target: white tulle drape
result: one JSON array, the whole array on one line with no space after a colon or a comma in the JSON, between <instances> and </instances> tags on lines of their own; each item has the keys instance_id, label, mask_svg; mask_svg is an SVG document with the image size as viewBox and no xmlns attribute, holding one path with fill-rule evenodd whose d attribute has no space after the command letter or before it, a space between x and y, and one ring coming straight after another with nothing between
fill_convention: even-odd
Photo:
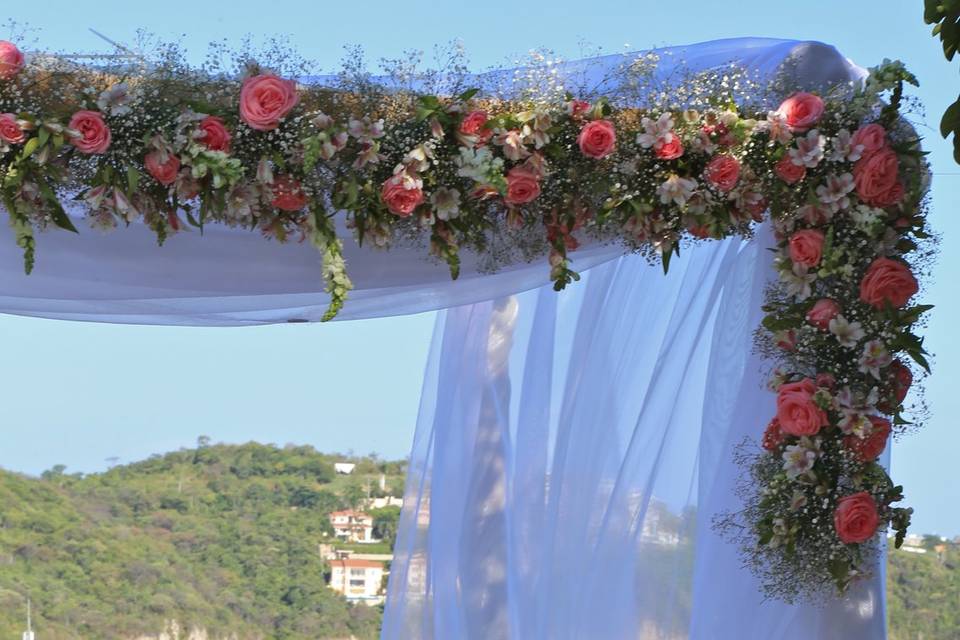
<instances>
[{"instance_id":1,"label":"white tulle drape","mask_svg":"<svg viewBox=\"0 0 960 640\"><path fill-rule=\"evenodd\" d=\"M384 639L768 639L873 639L885 637L882 574L863 584L850 597L824 607L764 602L754 578L742 566L736 547L718 537L711 525L715 513L736 507L732 450L747 435L755 436L774 412L773 395L765 389L764 363L752 355L753 331L759 323L763 284L770 273L763 232L749 243L734 239L697 247L672 264L669 274L633 255L591 269L585 283L558 296L549 287L445 311L439 319L427 369L399 537L391 572Z\"/></svg>"}]
</instances>

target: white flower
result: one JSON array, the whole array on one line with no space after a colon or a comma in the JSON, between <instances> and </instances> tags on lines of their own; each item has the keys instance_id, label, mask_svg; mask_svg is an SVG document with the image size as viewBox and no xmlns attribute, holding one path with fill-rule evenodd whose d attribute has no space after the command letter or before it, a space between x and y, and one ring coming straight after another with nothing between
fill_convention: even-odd
<instances>
[{"instance_id":1,"label":"white flower","mask_svg":"<svg viewBox=\"0 0 960 640\"><path fill-rule=\"evenodd\" d=\"M503 159L495 157L490 149L486 147L474 148L460 147L460 157L454 159L458 167L457 176L470 178L479 183L484 184L491 183L492 179L498 176L502 179Z\"/></svg>"},{"instance_id":2,"label":"white flower","mask_svg":"<svg viewBox=\"0 0 960 640\"><path fill-rule=\"evenodd\" d=\"M672 131L674 124L671 113L664 113L656 121L646 117L641 119L641 124L644 129L644 133L637 134L636 142L644 148L649 148L661 144L671 143L674 135Z\"/></svg>"},{"instance_id":3,"label":"white flower","mask_svg":"<svg viewBox=\"0 0 960 640\"><path fill-rule=\"evenodd\" d=\"M865 335L860 322L850 322L842 315L838 315L829 321L829 329L837 338L839 343L846 348L854 348L857 344Z\"/></svg>"},{"instance_id":4,"label":"white flower","mask_svg":"<svg viewBox=\"0 0 960 640\"><path fill-rule=\"evenodd\" d=\"M326 129L334 124L334 120L331 116L327 115L322 112L318 112L311 121L318 129Z\"/></svg>"},{"instance_id":5,"label":"white flower","mask_svg":"<svg viewBox=\"0 0 960 640\"><path fill-rule=\"evenodd\" d=\"M797 511L807 504L808 501L806 497L801 491L795 491L791 499L790 506L791 511Z\"/></svg>"},{"instance_id":6,"label":"white flower","mask_svg":"<svg viewBox=\"0 0 960 640\"><path fill-rule=\"evenodd\" d=\"M869 232L885 215L883 210L868 206L870 205L860 204L854 208L849 212L849 216L859 230L863 232Z\"/></svg>"},{"instance_id":7,"label":"white flower","mask_svg":"<svg viewBox=\"0 0 960 640\"><path fill-rule=\"evenodd\" d=\"M808 132L806 136L797 138L796 143L796 147L789 150L788 154L793 164L809 168L815 168L824 157L824 147L826 139L816 128Z\"/></svg>"},{"instance_id":8,"label":"white flower","mask_svg":"<svg viewBox=\"0 0 960 640\"><path fill-rule=\"evenodd\" d=\"M671 174L670 177L657 188L657 194L659 195L661 203L666 204L672 202L678 205L683 206L692 195L698 186L697 180L682 178L675 174Z\"/></svg>"},{"instance_id":9,"label":"white flower","mask_svg":"<svg viewBox=\"0 0 960 640\"><path fill-rule=\"evenodd\" d=\"M430 199L431 204L437 217L441 220L448 220L458 217L459 213L459 207L461 194L458 190L442 187L434 191Z\"/></svg>"},{"instance_id":10,"label":"white flower","mask_svg":"<svg viewBox=\"0 0 960 640\"><path fill-rule=\"evenodd\" d=\"M860 144L853 144L851 133L845 129L841 129L831 141L831 152L828 159L835 162L855 162L861 158L864 147Z\"/></svg>"},{"instance_id":11,"label":"white flower","mask_svg":"<svg viewBox=\"0 0 960 640\"><path fill-rule=\"evenodd\" d=\"M855 187L854 176L850 173L844 173L839 175L833 174L826 177L826 184L818 186L815 190L819 200L831 213L835 213L850 206L850 201L848 195Z\"/></svg>"},{"instance_id":12,"label":"white flower","mask_svg":"<svg viewBox=\"0 0 960 640\"><path fill-rule=\"evenodd\" d=\"M100 111L106 114L111 114L117 116L121 116L129 114L132 110L128 104L130 97L127 83L117 83L101 93L97 101L97 105Z\"/></svg>"},{"instance_id":13,"label":"white flower","mask_svg":"<svg viewBox=\"0 0 960 640\"><path fill-rule=\"evenodd\" d=\"M348 126L348 131L351 136L357 139L361 142L370 142L384 136L384 120L380 119L376 121L372 121L369 116L365 116L362 120L350 119Z\"/></svg>"},{"instance_id":14,"label":"white flower","mask_svg":"<svg viewBox=\"0 0 960 640\"><path fill-rule=\"evenodd\" d=\"M374 141L363 143L362 149L353 163L353 167L359 169L369 164L377 164L387 157L379 153L380 146L378 142Z\"/></svg>"},{"instance_id":15,"label":"white flower","mask_svg":"<svg viewBox=\"0 0 960 640\"><path fill-rule=\"evenodd\" d=\"M794 263L791 269L785 269L780 271L780 278L784 282L787 293L801 301L805 300L812 295L811 285L816 279L816 275L808 272L808 267L799 263Z\"/></svg>"},{"instance_id":16,"label":"white flower","mask_svg":"<svg viewBox=\"0 0 960 640\"><path fill-rule=\"evenodd\" d=\"M520 131L516 130L511 130L498 133L494 139L494 143L503 147L504 155L509 159L514 162L522 160L530 156L531 152L524 146L524 138Z\"/></svg>"},{"instance_id":17,"label":"white flower","mask_svg":"<svg viewBox=\"0 0 960 640\"><path fill-rule=\"evenodd\" d=\"M524 123L520 132L524 143L533 143L538 150L550 142L550 137L548 131L552 123L549 113L542 108L538 108L532 111L523 112L518 115L518 119Z\"/></svg>"},{"instance_id":18,"label":"white flower","mask_svg":"<svg viewBox=\"0 0 960 640\"><path fill-rule=\"evenodd\" d=\"M864 345L864 349L859 361L859 370L864 373L868 373L873 376L876 380L880 381L880 369L890 365L892 361L892 357L883 343L879 340L870 340Z\"/></svg>"},{"instance_id":19,"label":"white flower","mask_svg":"<svg viewBox=\"0 0 960 640\"><path fill-rule=\"evenodd\" d=\"M767 132L771 141L775 141L785 144L789 143L793 135L787 123L785 116L776 111L769 111L767 115L767 119L758 123L757 130Z\"/></svg>"},{"instance_id":20,"label":"white flower","mask_svg":"<svg viewBox=\"0 0 960 640\"><path fill-rule=\"evenodd\" d=\"M838 428L846 435L855 435L859 437L863 437L868 434L871 427L871 423L865 414L853 409L841 409L842 416L838 424Z\"/></svg>"},{"instance_id":21,"label":"white flower","mask_svg":"<svg viewBox=\"0 0 960 640\"><path fill-rule=\"evenodd\" d=\"M716 150L717 146L711 139L709 134L701 130L692 138L690 144L692 150L707 154L711 154Z\"/></svg>"},{"instance_id":22,"label":"white flower","mask_svg":"<svg viewBox=\"0 0 960 640\"><path fill-rule=\"evenodd\" d=\"M789 479L794 480L799 476L810 471L813 467L818 457L818 453L812 442L807 438L802 438L798 444L786 446L782 457L784 461L783 467Z\"/></svg>"},{"instance_id":23,"label":"white flower","mask_svg":"<svg viewBox=\"0 0 960 640\"><path fill-rule=\"evenodd\" d=\"M271 163L265 158L261 158L258 164L256 175L257 183L268 185L273 184L274 180L274 176Z\"/></svg>"}]
</instances>

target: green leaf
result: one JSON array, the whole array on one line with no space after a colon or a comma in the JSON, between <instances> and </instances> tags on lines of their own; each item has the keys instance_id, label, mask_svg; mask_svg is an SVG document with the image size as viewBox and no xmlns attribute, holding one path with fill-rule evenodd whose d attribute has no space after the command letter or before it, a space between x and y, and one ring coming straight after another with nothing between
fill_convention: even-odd
<instances>
[{"instance_id":1,"label":"green leaf","mask_svg":"<svg viewBox=\"0 0 960 640\"><path fill-rule=\"evenodd\" d=\"M479 92L479 88L472 88L467 90L462 93L457 97L457 101L464 102L468 101L470 99L474 96Z\"/></svg>"},{"instance_id":2,"label":"green leaf","mask_svg":"<svg viewBox=\"0 0 960 640\"><path fill-rule=\"evenodd\" d=\"M39 130L38 138L40 147L44 146L48 141L50 137L50 132L47 128L43 127Z\"/></svg>"},{"instance_id":3,"label":"green leaf","mask_svg":"<svg viewBox=\"0 0 960 640\"><path fill-rule=\"evenodd\" d=\"M135 167L131 166L127 168L127 177L128 193L131 197L136 192L140 178L140 174Z\"/></svg>"},{"instance_id":4,"label":"green leaf","mask_svg":"<svg viewBox=\"0 0 960 640\"><path fill-rule=\"evenodd\" d=\"M43 197L53 209L51 215L54 222L58 227L76 233L80 233L72 221L63 208L51 186L46 181L42 180L39 183L40 190Z\"/></svg>"},{"instance_id":5,"label":"green leaf","mask_svg":"<svg viewBox=\"0 0 960 640\"><path fill-rule=\"evenodd\" d=\"M40 144L39 139L35 137L28 140L25 144L22 150L21 155L21 160L25 160L28 158L39 148Z\"/></svg>"},{"instance_id":6,"label":"green leaf","mask_svg":"<svg viewBox=\"0 0 960 640\"><path fill-rule=\"evenodd\" d=\"M960 98L959 98L947 108L942 117L940 123L940 131L943 138L947 138L951 133L955 133L960 127Z\"/></svg>"}]
</instances>

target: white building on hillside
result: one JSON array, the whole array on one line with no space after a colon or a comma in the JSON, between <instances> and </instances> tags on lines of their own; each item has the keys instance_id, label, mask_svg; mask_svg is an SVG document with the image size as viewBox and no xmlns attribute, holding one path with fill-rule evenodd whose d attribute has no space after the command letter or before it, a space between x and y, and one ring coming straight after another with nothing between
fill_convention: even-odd
<instances>
[{"instance_id":1,"label":"white building on hillside","mask_svg":"<svg viewBox=\"0 0 960 640\"><path fill-rule=\"evenodd\" d=\"M365 513L349 510L330 513L329 517L335 536L348 542L363 543L374 543L379 541L373 537L373 518Z\"/></svg>"},{"instance_id":2,"label":"white building on hillside","mask_svg":"<svg viewBox=\"0 0 960 640\"><path fill-rule=\"evenodd\" d=\"M382 562L347 558L330 561L331 573L330 588L344 595L348 601L359 602L372 606L380 604L384 601L383 588L384 566Z\"/></svg>"},{"instance_id":3,"label":"white building on hillside","mask_svg":"<svg viewBox=\"0 0 960 640\"><path fill-rule=\"evenodd\" d=\"M334 468L336 473L346 475L351 475L357 465L350 463L339 462L334 464Z\"/></svg>"}]
</instances>

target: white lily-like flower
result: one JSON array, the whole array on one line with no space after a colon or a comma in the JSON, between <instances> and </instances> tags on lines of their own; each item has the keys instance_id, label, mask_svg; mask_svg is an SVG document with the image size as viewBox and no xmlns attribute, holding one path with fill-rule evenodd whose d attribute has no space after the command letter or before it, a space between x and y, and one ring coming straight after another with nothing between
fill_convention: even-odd
<instances>
[{"instance_id":1,"label":"white lily-like flower","mask_svg":"<svg viewBox=\"0 0 960 640\"><path fill-rule=\"evenodd\" d=\"M516 162L524 159L530 156L531 152L527 149L524 143L524 137L520 131L516 130L498 132L494 139L494 143L503 147L503 151L505 156L512 161Z\"/></svg>"},{"instance_id":2,"label":"white lily-like flower","mask_svg":"<svg viewBox=\"0 0 960 640\"><path fill-rule=\"evenodd\" d=\"M804 136L796 139L796 147L789 150L788 154L793 164L809 168L815 168L824 157L824 147L827 139L817 129L813 129Z\"/></svg>"},{"instance_id":3,"label":"white lily-like flower","mask_svg":"<svg viewBox=\"0 0 960 640\"><path fill-rule=\"evenodd\" d=\"M859 370L864 373L868 373L873 376L876 380L880 381L880 369L889 366L892 361L892 357L882 341L874 339L869 341L864 345L864 349L859 361Z\"/></svg>"},{"instance_id":4,"label":"white lily-like flower","mask_svg":"<svg viewBox=\"0 0 960 640\"><path fill-rule=\"evenodd\" d=\"M790 295L795 297L800 301L807 300L812 294L811 284L816 280L816 274L810 273L808 267L799 263L793 263L792 269L784 269L780 271L780 279L784 282L786 291Z\"/></svg>"},{"instance_id":5,"label":"white lily-like flower","mask_svg":"<svg viewBox=\"0 0 960 640\"><path fill-rule=\"evenodd\" d=\"M841 129L837 134L830 142L831 151L828 160L835 162L855 162L861 159L864 148L862 144L854 144L851 133L845 129Z\"/></svg>"},{"instance_id":6,"label":"white lily-like flower","mask_svg":"<svg viewBox=\"0 0 960 640\"><path fill-rule=\"evenodd\" d=\"M827 176L825 185L821 185L816 188L816 193L820 202L832 213L847 209L850 205L850 200L848 194L854 190L855 186L854 176L850 173L844 173L839 175L833 174Z\"/></svg>"},{"instance_id":7,"label":"white lily-like flower","mask_svg":"<svg viewBox=\"0 0 960 640\"><path fill-rule=\"evenodd\" d=\"M757 124L757 130L767 132L771 142L779 142L783 144L789 143L793 138L793 134L789 127L785 116L777 111L769 111L766 120L762 121Z\"/></svg>"},{"instance_id":8,"label":"white lily-like flower","mask_svg":"<svg viewBox=\"0 0 960 640\"><path fill-rule=\"evenodd\" d=\"M365 116L362 120L350 119L348 125L348 131L351 136L362 142L368 143L384 136L384 119L372 121L369 116Z\"/></svg>"},{"instance_id":9,"label":"white lily-like flower","mask_svg":"<svg viewBox=\"0 0 960 640\"><path fill-rule=\"evenodd\" d=\"M433 209L438 219L446 221L458 217L461 194L457 189L442 187L434 191L430 198Z\"/></svg>"},{"instance_id":10,"label":"white lily-like flower","mask_svg":"<svg viewBox=\"0 0 960 640\"><path fill-rule=\"evenodd\" d=\"M838 315L830 320L828 327L830 332L834 334L841 345L847 348L854 348L865 335L861 323L857 322L850 322L842 315Z\"/></svg>"},{"instance_id":11,"label":"white lily-like flower","mask_svg":"<svg viewBox=\"0 0 960 640\"><path fill-rule=\"evenodd\" d=\"M784 461L783 468L789 479L794 480L801 475L811 471L818 457L818 450L812 441L808 438L801 438L800 442L796 444L787 446L784 450L782 457Z\"/></svg>"},{"instance_id":12,"label":"white lily-like flower","mask_svg":"<svg viewBox=\"0 0 960 640\"><path fill-rule=\"evenodd\" d=\"M671 174L670 177L657 188L657 194L659 195L661 203L667 204L672 202L680 206L684 206L691 197L699 185L695 179L683 178L675 174Z\"/></svg>"},{"instance_id":13,"label":"white lily-like flower","mask_svg":"<svg viewBox=\"0 0 960 640\"><path fill-rule=\"evenodd\" d=\"M106 114L110 114L116 116L123 116L129 114L132 110L128 103L130 99L128 84L122 82L114 85L101 93L97 101L97 105L100 111Z\"/></svg>"},{"instance_id":14,"label":"white lily-like flower","mask_svg":"<svg viewBox=\"0 0 960 640\"><path fill-rule=\"evenodd\" d=\"M656 121L646 117L642 118L641 122L644 132L637 135L636 142L644 148L649 148L661 144L671 143L674 135L673 130L674 123L671 113L663 113Z\"/></svg>"}]
</instances>

